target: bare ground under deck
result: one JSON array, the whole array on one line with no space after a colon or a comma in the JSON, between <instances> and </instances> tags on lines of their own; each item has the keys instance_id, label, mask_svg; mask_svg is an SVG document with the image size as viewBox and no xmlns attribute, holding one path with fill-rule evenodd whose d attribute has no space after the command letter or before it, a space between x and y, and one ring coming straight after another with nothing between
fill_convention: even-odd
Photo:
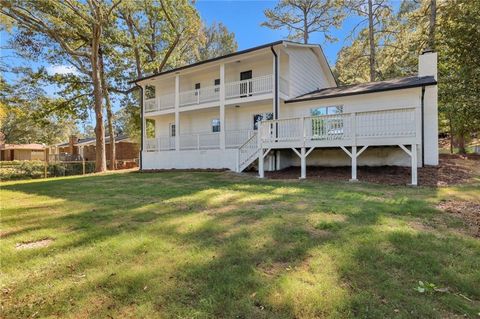
<instances>
[{"instance_id":1,"label":"bare ground under deck","mask_svg":"<svg viewBox=\"0 0 480 319\"><path fill-rule=\"evenodd\" d=\"M472 179L475 175L475 171L480 165L480 155L470 155L466 156L442 154L440 157L440 162L438 166L428 166L418 169L418 181L420 186L445 186L465 183ZM379 166L375 167L363 166L359 166L357 170L357 180L381 184L394 185L404 185L411 182L411 167L389 166ZM348 180L351 178L351 166L332 167L307 166L307 179L316 179L329 181ZM290 167L279 171L269 172L265 172L265 177L273 179L298 179L300 175L300 167ZM252 171L251 174L258 174Z\"/></svg>"}]
</instances>

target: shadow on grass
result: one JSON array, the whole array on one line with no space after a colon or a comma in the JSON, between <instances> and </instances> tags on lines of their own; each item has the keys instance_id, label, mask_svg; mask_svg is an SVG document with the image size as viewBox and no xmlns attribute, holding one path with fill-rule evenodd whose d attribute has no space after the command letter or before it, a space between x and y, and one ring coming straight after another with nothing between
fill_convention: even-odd
<instances>
[{"instance_id":1,"label":"shadow on grass","mask_svg":"<svg viewBox=\"0 0 480 319\"><path fill-rule=\"evenodd\" d=\"M453 294L437 295L420 295L413 290L418 280L433 282L478 299L479 276L474 270L480 260L478 243L461 237L414 229L408 225L413 220L430 218L436 214L425 201L414 198L416 190L362 185L263 181L222 173L169 173L157 174L132 173L64 179L3 186L3 190L23 196L42 196L41 204L11 205L5 208L2 220L13 231L4 236L5 243L11 247L16 240L49 236L57 240L51 247L38 250L15 252L11 248L3 248L2 267L6 274L5 287L11 291L2 302L6 318L30 315L36 312L41 316L69 313L81 316L163 317L236 318L389 317L435 317L452 314L475 314L477 303L470 303Z\"/></svg>"}]
</instances>

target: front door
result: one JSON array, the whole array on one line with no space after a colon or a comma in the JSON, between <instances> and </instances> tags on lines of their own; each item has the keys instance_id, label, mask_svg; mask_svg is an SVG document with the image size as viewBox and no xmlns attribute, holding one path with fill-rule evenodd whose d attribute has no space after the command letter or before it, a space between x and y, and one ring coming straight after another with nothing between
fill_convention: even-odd
<instances>
[{"instance_id":1,"label":"front door","mask_svg":"<svg viewBox=\"0 0 480 319\"><path fill-rule=\"evenodd\" d=\"M252 70L248 70L250 71L245 71L240 73L240 81L244 81L244 82L241 82L240 87L240 91L241 97L251 96L252 90L252 82L250 81L245 81L246 80L252 79Z\"/></svg>"}]
</instances>

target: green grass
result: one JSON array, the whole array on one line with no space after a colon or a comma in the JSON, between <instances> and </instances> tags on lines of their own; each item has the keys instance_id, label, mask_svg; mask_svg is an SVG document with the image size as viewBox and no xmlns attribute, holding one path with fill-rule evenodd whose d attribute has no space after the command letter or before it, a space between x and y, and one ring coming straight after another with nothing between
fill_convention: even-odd
<instances>
[{"instance_id":1,"label":"green grass","mask_svg":"<svg viewBox=\"0 0 480 319\"><path fill-rule=\"evenodd\" d=\"M162 318L434 318L462 316L477 318L480 311L480 241L463 232L463 221L434 209L435 202L447 198L480 201L478 184L441 189L397 187L345 182L327 183L316 181L271 181L225 173L198 173L170 172L151 174L135 172L5 183L1 184L1 318L41 317ZM49 247L16 250L16 244L47 238L55 240ZM438 288L448 288L448 292L415 292L419 280L435 284Z\"/></svg>"}]
</instances>

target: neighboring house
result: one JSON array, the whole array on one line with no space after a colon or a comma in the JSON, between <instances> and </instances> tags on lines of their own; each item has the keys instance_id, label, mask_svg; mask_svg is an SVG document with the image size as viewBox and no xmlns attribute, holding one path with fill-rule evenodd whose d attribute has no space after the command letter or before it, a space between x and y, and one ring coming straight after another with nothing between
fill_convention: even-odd
<instances>
[{"instance_id":1,"label":"neighboring house","mask_svg":"<svg viewBox=\"0 0 480 319\"><path fill-rule=\"evenodd\" d=\"M51 160L69 161L81 160L85 159L87 161L94 161L96 156L96 139L93 137L80 139L76 136L70 136L69 142L58 144L52 147L51 146L50 157ZM131 161L139 158L139 145L127 136L125 135L120 135L115 137L116 155L116 160ZM106 156L107 160L110 160L110 136L105 136Z\"/></svg>"},{"instance_id":2,"label":"neighboring house","mask_svg":"<svg viewBox=\"0 0 480 319\"><path fill-rule=\"evenodd\" d=\"M437 91L436 53L426 51L419 59L419 75L399 79L346 86L338 86L320 46L282 41L272 43L145 77L132 81L143 87L143 109L142 113L143 141L141 156L141 169L190 169L225 168L239 172L256 163L261 178L265 169L276 170L291 166L301 166L301 178L306 178L306 165L352 166L352 179L356 180L356 165L412 165L412 184L417 184L416 167L438 164ZM146 120L155 122L155 136L147 136Z\"/></svg>"},{"instance_id":3,"label":"neighboring house","mask_svg":"<svg viewBox=\"0 0 480 319\"><path fill-rule=\"evenodd\" d=\"M41 144L0 144L0 161L9 161L18 160L22 161L39 160L44 161L45 157L46 147Z\"/></svg>"}]
</instances>

